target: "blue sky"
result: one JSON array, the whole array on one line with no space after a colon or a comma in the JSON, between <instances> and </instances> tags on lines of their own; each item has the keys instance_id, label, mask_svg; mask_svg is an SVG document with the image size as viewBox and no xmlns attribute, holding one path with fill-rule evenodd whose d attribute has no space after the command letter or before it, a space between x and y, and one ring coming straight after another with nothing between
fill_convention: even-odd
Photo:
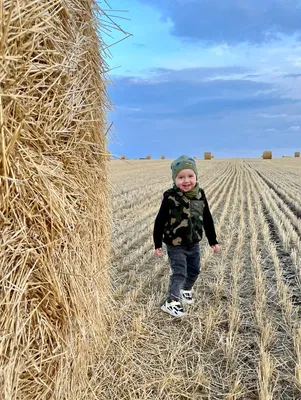
<instances>
[{"instance_id":1,"label":"blue sky","mask_svg":"<svg viewBox=\"0 0 301 400\"><path fill-rule=\"evenodd\" d=\"M130 158L144 157L148 154L157 159L163 154L170 159L185 154L202 157L204 151L211 151L216 158L235 157L260 157L263 150L272 150L274 156L291 155L301 147L301 1L294 0L109 0L110 10L105 1L98 0L100 5L116 23L122 27L123 32L114 30L103 38L109 46L117 41L122 40L109 48L110 53L106 60L110 69L109 76L111 81L107 91L115 109L108 114L109 121L113 123L109 146L110 151L117 156L124 155Z\"/></svg>"}]
</instances>

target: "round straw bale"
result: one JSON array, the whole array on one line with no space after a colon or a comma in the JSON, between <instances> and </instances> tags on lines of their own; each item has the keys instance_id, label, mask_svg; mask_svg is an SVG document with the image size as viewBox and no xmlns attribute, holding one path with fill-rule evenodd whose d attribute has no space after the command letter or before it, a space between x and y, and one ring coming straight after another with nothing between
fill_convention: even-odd
<instances>
[{"instance_id":1,"label":"round straw bale","mask_svg":"<svg viewBox=\"0 0 301 400\"><path fill-rule=\"evenodd\" d=\"M211 152L204 152L204 159L207 160L211 160L212 157Z\"/></svg>"},{"instance_id":2,"label":"round straw bale","mask_svg":"<svg viewBox=\"0 0 301 400\"><path fill-rule=\"evenodd\" d=\"M164 154L163 156L162 154L161 159L165 159L166 158Z\"/></svg>"},{"instance_id":3,"label":"round straw bale","mask_svg":"<svg viewBox=\"0 0 301 400\"><path fill-rule=\"evenodd\" d=\"M300 152L295 152L294 155L294 157L300 157Z\"/></svg>"},{"instance_id":4,"label":"round straw bale","mask_svg":"<svg viewBox=\"0 0 301 400\"><path fill-rule=\"evenodd\" d=\"M107 69L100 51L103 45L98 38L95 0L67 1L59 3L51 0L23 1L17 6L9 0L2 5L2 23L5 28L1 40L2 53L5 57L0 58L0 127L2 140L0 155L0 185L1 245L0 259L1 271L1 304L0 321L1 339L0 356L1 370L0 374L1 392L5 399L81 399L86 397L89 390L93 363L100 358L99 336L105 345L108 291L107 263L109 251L109 233L108 192L105 108L108 103L106 97L106 79L100 74Z\"/></svg>"},{"instance_id":5,"label":"round straw bale","mask_svg":"<svg viewBox=\"0 0 301 400\"><path fill-rule=\"evenodd\" d=\"M146 159L150 160L148 159L151 159L151 157L152 156L148 155L147 154Z\"/></svg>"},{"instance_id":6,"label":"round straw bale","mask_svg":"<svg viewBox=\"0 0 301 400\"><path fill-rule=\"evenodd\" d=\"M264 151L262 156L264 160L265 159L272 159L272 151Z\"/></svg>"},{"instance_id":7,"label":"round straw bale","mask_svg":"<svg viewBox=\"0 0 301 400\"><path fill-rule=\"evenodd\" d=\"M124 156L123 154L120 158L121 160L125 160L126 158L125 154Z\"/></svg>"},{"instance_id":8,"label":"round straw bale","mask_svg":"<svg viewBox=\"0 0 301 400\"><path fill-rule=\"evenodd\" d=\"M107 151L106 152L104 155L104 160L109 161L112 159L112 155L111 152ZM96 149L95 149L96 151L98 150Z\"/></svg>"}]
</instances>

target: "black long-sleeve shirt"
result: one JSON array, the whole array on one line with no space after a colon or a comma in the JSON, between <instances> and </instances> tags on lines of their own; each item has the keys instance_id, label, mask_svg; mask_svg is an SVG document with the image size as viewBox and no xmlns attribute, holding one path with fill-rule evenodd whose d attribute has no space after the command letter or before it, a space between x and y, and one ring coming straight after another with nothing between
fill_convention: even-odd
<instances>
[{"instance_id":1,"label":"black long-sleeve shirt","mask_svg":"<svg viewBox=\"0 0 301 400\"><path fill-rule=\"evenodd\" d=\"M153 233L153 237L155 249L162 247L162 244L165 226L168 221L169 217L169 206L168 201L166 196L163 196L163 199L159 211L155 220L154 228ZM204 191L202 190L203 195L202 200L204 201L203 218L203 227L208 241L210 246L214 245L218 243L216 239L216 234L213 220L206 197Z\"/></svg>"}]
</instances>

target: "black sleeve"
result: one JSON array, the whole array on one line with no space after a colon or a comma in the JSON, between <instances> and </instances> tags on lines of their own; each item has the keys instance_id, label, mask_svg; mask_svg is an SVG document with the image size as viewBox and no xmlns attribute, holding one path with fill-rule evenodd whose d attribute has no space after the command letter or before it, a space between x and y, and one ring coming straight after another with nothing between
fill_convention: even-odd
<instances>
[{"instance_id":1,"label":"black sleeve","mask_svg":"<svg viewBox=\"0 0 301 400\"><path fill-rule=\"evenodd\" d=\"M167 197L164 195L159 211L155 220L153 233L153 237L155 248L155 249L160 248L162 248L162 242L164 230L165 225L168 220L169 213L168 202Z\"/></svg>"},{"instance_id":2,"label":"black sleeve","mask_svg":"<svg viewBox=\"0 0 301 400\"><path fill-rule=\"evenodd\" d=\"M214 245L218 243L216 239L216 234L213 220L209 207L204 191L203 192L204 202L205 204L204 209L203 220L205 233L210 246Z\"/></svg>"}]
</instances>

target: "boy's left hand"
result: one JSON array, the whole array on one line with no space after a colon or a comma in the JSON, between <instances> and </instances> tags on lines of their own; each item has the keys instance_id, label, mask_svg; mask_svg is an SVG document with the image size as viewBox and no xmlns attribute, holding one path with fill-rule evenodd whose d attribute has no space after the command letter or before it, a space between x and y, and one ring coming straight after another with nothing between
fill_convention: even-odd
<instances>
[{"instance_id":1,"label":"boy's left hand","mask_svg":"<svg viewBox=\"0 0 301 400\"><path fill-rule=\"evenodd\" d=\"M213 253L218 253L220 251L220 247L219 244L214 244L216 245L212 245L211 247L213 251Z\"/></svg>"}]
</instances>

